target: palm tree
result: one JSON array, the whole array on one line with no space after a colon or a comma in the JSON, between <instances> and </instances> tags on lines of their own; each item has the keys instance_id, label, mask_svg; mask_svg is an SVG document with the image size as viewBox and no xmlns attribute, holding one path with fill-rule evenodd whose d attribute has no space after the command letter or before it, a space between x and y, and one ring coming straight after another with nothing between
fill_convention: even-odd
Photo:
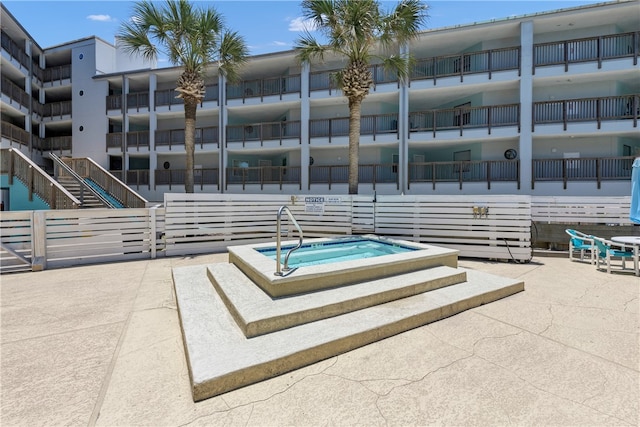
<instances>
[{"instance_id":1,"label":"palm tree","mask_svg":"<svg viewBox=\"0 0 640 427\"><path fill-rule=\"evenodd\" d=\"M410 40L416 37L427 17L427 7L419 0L402 0L389 14L383 11L379 2L375 0L304 0L302 4L303 14L328 41L326 45L322 45L307 31L296 42L298 57L302 62L310 62L314 59L323 59L326 54L334 54L344 59L347 65L335 75L338 86L347 98L349 107L349 194L358 194L358 154L360 131L361 103L368 94L373 81L369 63L374 59L378 59L387 69L396 72L401 81L408 77L410 57L400 53L403 46ZM376 48L381 48L382 54L378 55L374 53Z\"/></svg>"},{"instance_id":2,"label":"palm tree","mask_svg":"<svg viewBox=\"0 0 640 427\"><path fill-rule=\"evenodd\" d=\"M196 113L198 104L203 101L205 93L204 77L210 65L217 64L219 73L229 81L239 81L239 69L246 61L248 50L244 40L237 32L233 32L224 27L222 16L213 8L202 9L193 7L187 0L168 0L162 4L148 0L144 0L135 4L133 18L121 25L118 35L125 50L132 54L138 54L148 60L156 60L159 53L163 53L173 65L183 67L183 71L175 84L178 97L184 99L186 164L185 183L185 191L192 194L194 190L194 164Z\"/></svg>"}]
</instances>

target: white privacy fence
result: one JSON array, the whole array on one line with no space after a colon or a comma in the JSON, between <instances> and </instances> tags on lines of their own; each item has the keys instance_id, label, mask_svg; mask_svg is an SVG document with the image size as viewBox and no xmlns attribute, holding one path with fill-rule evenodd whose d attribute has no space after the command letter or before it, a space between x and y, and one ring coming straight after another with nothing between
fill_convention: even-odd
<instances>
[{"instance_id":1,"label":"white privacy fence","mask_svg":"<svg viewBox=\"0 0 640 427\"><path fill-rule=\"evenodd\" d=\"M531 221L566 223L586 222L608 224L629 224L628 215L630 198L603 198L593 199L562 197L553 198L522 196L378 196L375 200L369 196L309 196L214 194L166 194L164 207L125 209L59 210L43 211L3 212L0 216L1 247L0 252L0 272L62 267L83 264L153 258L157 256L175 256L224 251L228 246L263 241L275 241L277 211L281 205L287 205L303 230L305 238L369 233L443 246L459 250L462 257L470 257L526 261L531 258ZM297 233L285 218L283 222L283 237L296 238Z\"/></svg>"},{"instance_id":2,"label":"white privacy fence","mask_svg":"<svg viewBox=\"0 0 640 427\"><path fill-rule=\"evenodd\" d=\"M630 196L626 197L532 197L532 221L565 224L577 224L582 223L595 224L628 225L632 224L629 218L631 200Z\"/></svg>"},{"instance_id":3,"label":"white privacy fence","mask_svg":"<svg viewBox=\"0 0 640 427\"><path fill-rule=\"evenodd\" d=\"M459 250L460 256L481 258L527 260L531 259L531 200L530 196L379 196L375 205L375 230L377 234L433 244Z\"/></svg>"}]
</instances>

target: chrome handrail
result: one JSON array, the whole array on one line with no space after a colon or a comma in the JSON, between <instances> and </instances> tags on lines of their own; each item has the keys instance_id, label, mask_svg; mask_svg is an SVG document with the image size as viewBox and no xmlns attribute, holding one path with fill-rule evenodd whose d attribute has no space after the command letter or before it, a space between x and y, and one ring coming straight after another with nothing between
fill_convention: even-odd
<instances>
[{"instance_id":1,"label":"chrome handrail","mask_svg":"<svg viewBox=\"0 0 640 427\"><path fill-rule=\"evenodd\" d=\"M301 247L303 242L303 232L292 213L286 205L279 207L277 215L277 225L276 232L277 236L276 257L276 271L274 274L278 276L283 276L284 274L281 270L288 271L293 270L288 267L288 260L291 253ZM281 268L280 258L281 254L281 217L283 211L285 211L299 233L299 242L295 247L289 250L285 256L284 267Z\"/></svg>"}]
</instances>

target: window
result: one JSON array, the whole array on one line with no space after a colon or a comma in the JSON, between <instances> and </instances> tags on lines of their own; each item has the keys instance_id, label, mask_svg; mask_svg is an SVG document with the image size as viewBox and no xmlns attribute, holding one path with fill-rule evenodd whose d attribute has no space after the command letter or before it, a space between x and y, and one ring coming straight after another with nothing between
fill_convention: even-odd
<instances>
[{"instance_id":1,"label":"window","mask_svg":"<svg viewBox=\"0 0 640 427\"><path fill-rule=\"evenodd\" d=\"M455 163L454 166L454 172L459 173L461 168L462 162L470 162L471 158L471 154L470 150L466 150L453 153L453 159ZM465 163L462 167L462 172L467 172L471 169L469 163Z\"/></svg>"},{"instance_id":2,"label":"window","mask_svg":"<svg viewBox=\"0 0 640 427\"><path fill-rule=\"evenodd\" d=\"M458 127L462 125L462 126L466 125L470 123L470 111L464 109L470 107L472 103L468 102L467 103L458 105L454 107L453 125Z\"/></svg>"},{"instance_id":3,"label":"window","mask_svg":"<svg viewBox=\"0 0 640 427\"><path fill-rule=\"evenodd\" d=\"M398 173L399 155L397 154L392 154L392 173Z\"/></svg>"}]
</instances>

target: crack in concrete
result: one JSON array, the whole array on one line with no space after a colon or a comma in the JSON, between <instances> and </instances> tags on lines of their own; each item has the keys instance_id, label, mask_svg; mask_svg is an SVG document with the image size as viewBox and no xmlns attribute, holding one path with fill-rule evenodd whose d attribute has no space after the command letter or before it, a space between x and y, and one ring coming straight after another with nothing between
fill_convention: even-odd
<instances>
[{"instance_id":1,"label":"crack in concrete","mask_svg":"<svg viewBox=\"0 0 640 427\"><path fill-rule=\"evenodd\" d=\"M613 418L622 422L629 422L614 415L603 412L596 408L585 404L582 402L576 401L567 397L559 395L548 390L544 389L532 382L521 376L516 372L496 362L487 359L479 355L475 354L475 343L474 345L474 355L483 360L513 374L517 378L526 384L541 392L569 402L587 407L599 413L608 417ZM567 347L600 359L601 357L567 345L556 341L542 335L536 334L542 338L558 344L561 344ZM502 320L492 318L483 314L477 313L491 319L504 323ZM533 333L522 329L518 334L514 334L514 336L526 332ZM613 363L619 366L622 366L617 363L604 359L607 363ZM624 368L629 369L629 368L623 366ZM516 326L510 325L510 326L514 327Z\"/></svg>"},{"instance_id":2,"label":"crack in concrete","mask_svg":"<svg viewBox=\"0 0 640 427\"><path fill-rule=\"evenodd\" d=\"M326 370L330 369L332 367L337 363L339 356L334 356L333 363L326 367L319 372L303 376L297 380L288 385L280 391L275 392L268 396L262 399L253 400L249 402L232 406L221 396L221 400L224 402L228 409L222 410L215 410L206 414L200 415L186 423L180 425L179 427L187 426L202 418L221 413L228 413L233 410L249 406L251 406L251 412L247 420L246 426L247 424L248 426L256 403L264 403L275 397L285 393L299 383L307 379L324 374Z\"/></svg>"},{"instance_id":3,"label":"crack in concrete","mask_svg":"<svg viewBox=\"0 0 640 427\"><path fill-rule=\"evenodd\" d=\"M547 332L554 324L554 319L553 310L552 312L553 305L551 304L550 303L547 307L549 313L551 317L551 318L547 327L541 331L536 334L541 335Z\"/></svg>"},{"instance_id":4,"label":"crack in concrete","mask_svg":"<svg viewBox=\"0 0 640 427\"><path fill-rule=\"evenodd\" d=\"M624 307L623 311L626 312L628 311L628 308L632 302L636 301L635 305L637 306L638 304L637 299L638 301L638 297L636 296L635 295L632 299L624 303ZM635 314L639 313L636 311L637 312L630 311Z\"/></svg>"}]
</instances>

